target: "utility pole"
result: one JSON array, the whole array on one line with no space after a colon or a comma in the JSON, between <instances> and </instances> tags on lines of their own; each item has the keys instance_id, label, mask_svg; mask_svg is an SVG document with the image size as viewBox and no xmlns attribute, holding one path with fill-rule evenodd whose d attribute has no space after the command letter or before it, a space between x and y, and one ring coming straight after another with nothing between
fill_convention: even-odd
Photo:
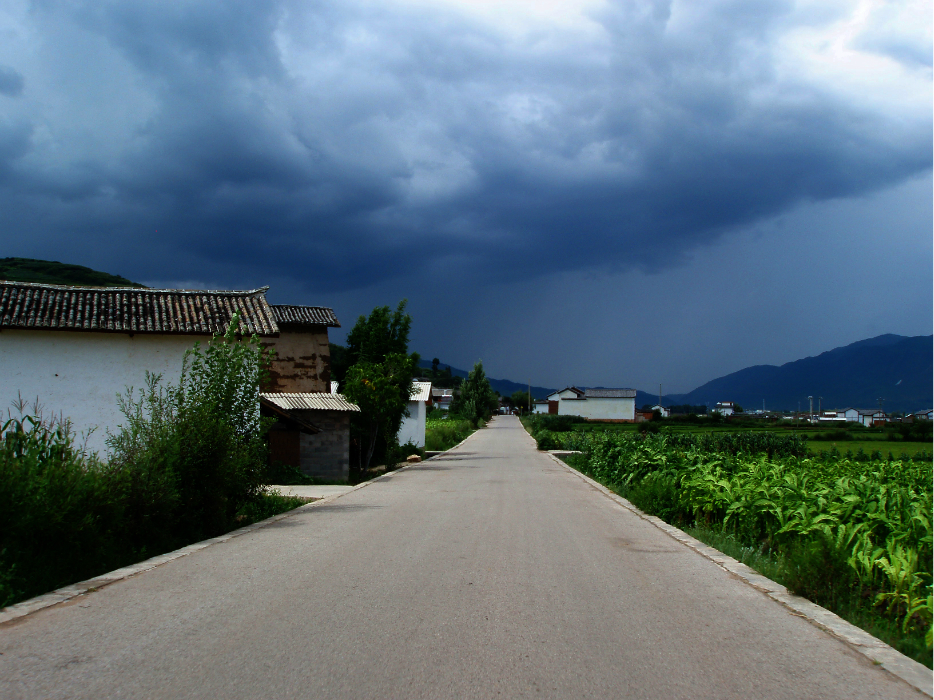
<instances>
[{"instance_id":1,"label":"utility pole","mask_svg":"<svg viewBox=\"0 0 934 700\"><path fill-rule=\"evenodd\" d=\"M822 396L819 397L819 401L818 421L818 423L822 414Z\"/></svg>"},{"instance_id":2,"label":"utility pole","mask_svg":"<svg viewBox=\"0 0 934 700\"><path fill-rule=\"evenodd\" d=\"M530 380L529 378L528 387L528 413L531 414L532 409L531 386Z\"/></svg>"},{"instance_id":3,"label":"utility pole","mask_svg":"<svg viewBox=\"0 0 934 700\"><path fill-rule=\"evenodd\" d=\"M661 410L662 404L662 385L660 382L659 389L659 407Z\"/></svg>"},{"instance_id":4,"label":"utility pole","mask_svg":"<svg viewBox=\"0 0 934 700\"><path fill-rule=\"evenodd\" d=\"M813 396L808 396L809 402L809 423L811 423L813 419Z\"/></svg>"}]
</instances>

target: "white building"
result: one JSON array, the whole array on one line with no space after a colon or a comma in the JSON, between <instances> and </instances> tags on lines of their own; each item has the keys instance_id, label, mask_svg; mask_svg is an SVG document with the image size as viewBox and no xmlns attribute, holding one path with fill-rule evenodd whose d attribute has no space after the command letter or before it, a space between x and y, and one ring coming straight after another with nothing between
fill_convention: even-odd
<instances>
[{"instance_id":1,"label":"white building","mask_svg":"<svg viewBox=\"0 0 934 700\"><path fill-rule=\"evenodd\" d=\"M842 418L849 422L857 422L863 425L869 426L875 421L882 421L886 420L885 413L879 409L862 409L849 408L835 411L838 419Z\"/></svg>"},{"instance_id":2,"label":"white building","mask_svg":"<svg viewBox=\"0 0 934 700\"><path fill-rule=\"evenodd\" d=\"M926 420L931 421L934 417L934 410L928 409L929 410L924 410L913 413L912 416L915 420Z\"/></svg>"},{"instance_id":3,"label":"white building","mask_svg":"<svg viewBox=\"0 0 934 700\"><path fill-rule=\"evenodd\" d=\"M735 406L734 402L718 402L712 410L719 413L724 416L732 416L735 412Z\"/></svg>"},{"instance_id":4,"label":"white building","mask_svg":"<svg viewBox=\"0 0 934 700\"><path fill-rule=\"evenodd\" d=\"M666 418L670 416L670 409L659 405L655 405L651 407L652 412L658 410L663 418Z\"/></svg>"},{"instance_id":5,"label":"white building","mask_svg":"<svg viewBox=\"0 0 934 700\"><path fill-rule=\"evenodd\" d=\"M419 447L424 447L425 443L426 420L427 410L432 401L432 391L431 382L413 382L409 401L407 405L409 416L404 418L398 434L398 443L403 444L410 442Z\"/></svg>"},{"instance_id":6,"label":"white building","mask_svg":"<svg viewBox=\"0 0 934 700\"><path fill-rule=\"evenodd\" d=\"M561 415L573 415L595 420L626 420L631 421L635 419L635 406L636 390L627 388L617 389L588 389L582 390L576 387L567 387L548 396L549 412Z\"/></svg>"},{"instance_id":7,"label":"white building","mask_svg":"<svg viewBox=\"0 0 934 700\"><path fill-rule=\"evenodd\" d=\"M549 414L549 401L546 399L543 400L542 399L534 401L533 406L533 413L538 414Z\"/></svg>"},{"instance_id":8,"label":"white building","mask_svg":"<svg viewBox=\"0 0 934 700\"><path fill-rule=\"evenodd\" d=\"M225 332L234 313L239 313L244 335L256 334L265 340L280 333L265 297L266 288L247 291L201 291L124 288L75 287L0 281L0 409L5 413L20 398L30 404L38 400L46 417L60 417L70 420L77 434L87 436L87 448L104 454L107 434L125 421L116 401L130 386L140 391L146 384L146 372L161 375L163 383L178 383L185 353L199 340L204 345L215 334Z\"/></svg>"}]
</instances>

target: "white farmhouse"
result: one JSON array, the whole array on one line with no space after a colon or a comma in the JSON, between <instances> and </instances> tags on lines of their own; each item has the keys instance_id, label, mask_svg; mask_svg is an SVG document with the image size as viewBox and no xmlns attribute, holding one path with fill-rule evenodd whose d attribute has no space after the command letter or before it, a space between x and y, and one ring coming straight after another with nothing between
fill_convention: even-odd
<instances>
[{"instance_id":1,"label":"white farmhouse","mask_svg":"<svg viewBox=\"0 0 934 700\"><path fill-rule=\"evenodd\" d=\"M404 418L398 434L398 440L400 444L412 443L419 447L424 447L425 441L427 411L432 402L432 391L431 382L413 382L410 397L407 406L409 415Z\"/></svg>"},{"instance_id":2,"label":"white farmhouse","mask_svg":"<svg viewBox=\"0 0 934 700\"><path fill-rule=\"evenodd\" d=\"M549 414L549 401L545 399L534 400L533 409L532 413L539 414Z\"/></svg>"},{"instance_id":3,"label":"white farmhouse","mask_svg":"<svg viewBox=\"0 0 934 700\"><path fill-rule=\"evenodd\" d=\"M712 411L718 412L724 416L732 416L735 412L735 406L734 402L718 402Z\"/></svg>"},{"instance_id":4,"label":"white farmhouse","mask_svg":"<svg viewBox=\"0 0 934 700\"><path fill-rule=\"evenodd\" d=\"M627 388L589 389L582 390L576 387L567 387L548 396L549 406L549 413L556 413L560 415L573 415L595 420L620 420L631 421L635 419L635 408L636 390Z\"/></svg>"},{"instance_id":5,"label":"white farmhouse","mask_svg":"<svg viewBox=\"0 0 934 700\"><path fill-rule=\"evenodd\" d=\"M265 297L266 288L244 291L203 291L127 288L76 287L0 281L0 408L5 413L19 398L31 404L38 400L46 417L62 417L71 421L75 431L86 436L88 449L104 453L106 435L124 421L116 400L129 387L144 388L147 372L161 375L164 382L173 383L179 380L184 354L198 341L205 343L215 334L225 332L234 313L239 313L243 334L266 338L277 336L279 331Z\"/></svg>"}]
</instances>

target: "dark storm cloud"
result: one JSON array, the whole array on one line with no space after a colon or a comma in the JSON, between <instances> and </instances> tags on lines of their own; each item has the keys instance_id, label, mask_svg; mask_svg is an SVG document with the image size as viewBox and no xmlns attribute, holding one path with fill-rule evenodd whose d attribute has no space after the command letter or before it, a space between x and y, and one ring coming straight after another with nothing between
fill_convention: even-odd
<instances>
[{"instance_id":1,"label":"dark storm cloud","mask_svg":"<svg viewBox=\"0 0 934 700\"><path fill-rule=\"evenodd\" d=\"M35 258L43 247L94 249L133 264L120 270L139 279L205 279L211 269L287 275L314 289L354 288L434 263L464 272L525 276L572 269L662 269L678 263L688 252L736 227L786 210L799 202L857 195L898 182L931 166L931 117L898 119L810 83L778 77L772 48L777 35L794 20L788 2L718 3L673 19L669 3L614 3L591 17L597 26L587 40L568 38L555 28L513 35L442 9L405 9L364 3L141 3L43 4L28 18L55 54L35 69L37 83L62 92L78 109L52 113L22 95L20 111L0 123L0 203L10 238L30 233ZM55 81L76 62L87 70ZM95 104L86 94L96 88L106 97Z\"/></svg>"},{"instance_id":2,"label":"dark storm cloud","mask_svg":"<svg viewBox=\"0 0 934 700\"><path fill-rule=\"evenodd\" d=\"M21 95L23 91L25 82L22 75L15 70L6 66L0 65L0 95L5 95L9 97L17 97Z\"/></svg>"}]
</instances>

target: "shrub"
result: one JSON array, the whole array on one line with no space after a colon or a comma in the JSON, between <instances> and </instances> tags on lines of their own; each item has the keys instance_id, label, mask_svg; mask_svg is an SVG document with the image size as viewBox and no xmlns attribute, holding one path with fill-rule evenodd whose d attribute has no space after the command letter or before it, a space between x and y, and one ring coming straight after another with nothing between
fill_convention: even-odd
<instances>
[{"instance_id":1,"label":"shrub","mask_svg":"<svg viewBox=\"0 0 934 700\"><path fill-rule=\"evenodd\" d=\"M266 476L263 420L259 417L258 390L265 357L255 337L243 344L236 339L237 316L226 335L214 338L203 352L198 344L186 357L178 386L162 386L158 376L148 375L146 387L136 396L130 389L119 401L126 422L107 439L113 453L108 464L77 446L69 424L43 422L38 406L32 416L11 417L0 430L0 605L5 605L231 529L254 517L260 519L299 503L272 499L262 491Z\"/></svg>"}]
</instances>

